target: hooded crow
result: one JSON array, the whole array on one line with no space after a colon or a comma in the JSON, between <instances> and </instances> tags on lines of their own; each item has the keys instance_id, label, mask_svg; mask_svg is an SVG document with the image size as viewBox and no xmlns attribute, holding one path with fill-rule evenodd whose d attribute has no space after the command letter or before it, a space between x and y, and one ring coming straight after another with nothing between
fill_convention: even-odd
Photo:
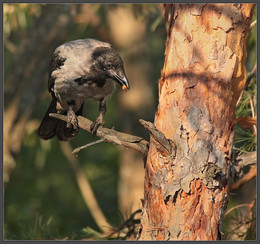
<instances>
[{"instance_id":1,"label":"hooded crow","mask_svg":"<svg viewBox=\"0 0 260 244\"><path fill-rule=\"evenodd\" d=\"M66 141L76 136L79 130L77 116L82 114L84 99L92 98L99 101L99 115L96 120L91 126L91 132L95 134L99 126L104 124L103 116L106 111L106 97L114 91L116 82L120 85L122 89L126 91L131 89L125 73L122 59L109 43L93 39L81 39L79 40L71 41L63 44L56 49L52 57L49 70L48 89L52 96L52 101L38 129L38 133L41 138L46 140L50 139L56 135L59 140ZM67 122L62 121L51 117L49 117L49 113L57 113L67 115Z\"/></svg>"}]
</instances>

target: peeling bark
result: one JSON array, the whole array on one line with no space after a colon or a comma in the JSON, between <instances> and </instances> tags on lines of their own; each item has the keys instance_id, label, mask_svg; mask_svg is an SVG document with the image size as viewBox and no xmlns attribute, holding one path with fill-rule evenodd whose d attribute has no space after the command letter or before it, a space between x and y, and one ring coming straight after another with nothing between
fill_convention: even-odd
<instances>
[{"instance_id":1,"label":"peeling bark","mask_svg":"<svg viewBox=\"0 0 260 244\"><path fill-rule=\"evenodd\" d=\"M176 149L176 157L170 157L159 150L153 137L151 139L146 166L145 179L145 191L143 203L143 214L141 222L139 240L216 240L221 238L221 227L227 202L229 165L233 140L235 112L236 103L246 82L246 73L245 64L247 39L252 15L253 4L173 4L170 12L168 4L167 11L172 14L169 19L169 25L168 38L166 42L165 61L159 85L159 104L154 123L157 129L164 134L167 139L174 142Z\"/></svg>"}]
</instances>

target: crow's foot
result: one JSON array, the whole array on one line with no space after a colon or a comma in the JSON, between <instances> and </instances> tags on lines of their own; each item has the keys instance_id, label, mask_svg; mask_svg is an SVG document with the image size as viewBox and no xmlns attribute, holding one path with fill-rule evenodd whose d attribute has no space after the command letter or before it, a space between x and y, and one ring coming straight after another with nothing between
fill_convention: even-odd
<instances>
[{"instance_id":1,"label":"crow's foot","mask_svg":"<svg viewBox=\"0 0 260 244\"><path fill-rule=\"evenodd\" d=\"M90 130L93 135L96 135L97 130L99 127L100 126L104 126L105 124L104 119L103 121L103 116L101 115L99 115L96 120L96 121L91 124Z\"/></svg>"},{"instance_id":2,"label":"crow's foot","mask_svg":"<svg viewBox=\"0 0 260 244\"><path fill-rule=\"evenodd\" d=\"M75 113L71 107L70 106L67 112L67 128L71 128L73 126L74 129L78 129L78 122L77 117Z\"/></svg>"}]
</instances>

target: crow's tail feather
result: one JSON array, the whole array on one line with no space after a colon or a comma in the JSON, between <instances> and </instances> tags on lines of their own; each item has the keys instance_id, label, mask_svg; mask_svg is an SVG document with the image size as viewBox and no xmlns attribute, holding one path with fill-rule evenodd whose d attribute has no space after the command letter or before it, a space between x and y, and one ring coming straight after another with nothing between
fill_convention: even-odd
<instances>
[{"instance_id":1,"label":"crow's tail feather","mask_svg":"<svg viewBox=\"0 0 260 244\"><path fill-rule=\"evenodd\" d=\"M38 130L38 134L42 139L47 140L53 138L56 134L58 139L62 141L66 141L76 136L78 132L79 128L75 129L71 128L67 128L67 123L64 121L53 118L49 116L49 113L57 113L56 104L57 106L57 99L53 98L51 103L42 121ZM77 116L82 114L83 108L83 103L81 107L76 113Z\"/></svg>"},{"instance_id":2,"label":"crow's tail feather","mask_svg":"<svg viewBox=\"0 0 260 244\"><path fill-rule=\"evenodd\" d=\"M53 98L49 107L47 111L44 116L44 117L40 125L38 130L38 134L42 139L46 140L50 139L56 135L56 129L58 121L57 119L50 117L49 118L49 113L55 113L57 112L56 107L57 100L54 98Z\"/></svg>"}]
</instances>

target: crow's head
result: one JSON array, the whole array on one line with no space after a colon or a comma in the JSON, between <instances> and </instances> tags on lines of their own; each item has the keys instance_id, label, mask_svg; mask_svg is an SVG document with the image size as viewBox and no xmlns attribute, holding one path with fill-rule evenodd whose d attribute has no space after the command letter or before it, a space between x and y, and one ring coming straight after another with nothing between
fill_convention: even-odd
<instances>
[{"instance_id":1,"label":"crow's head","mask_svg":"<svg viewBox=\"0 0 260 244\"><path fill-rule=\"evenodd\" d=\"M119 55L113 48L109 47L99 47L94 50L94 51L92 55L93 60L94 60L96 72L100 72L103 75L108 78L112 78L114 80L119 83L122 88L122 89L126 91L130 89L130 86L125 73L124 68L123 62L120 56Z\"/></svg>"}]
</instances>

